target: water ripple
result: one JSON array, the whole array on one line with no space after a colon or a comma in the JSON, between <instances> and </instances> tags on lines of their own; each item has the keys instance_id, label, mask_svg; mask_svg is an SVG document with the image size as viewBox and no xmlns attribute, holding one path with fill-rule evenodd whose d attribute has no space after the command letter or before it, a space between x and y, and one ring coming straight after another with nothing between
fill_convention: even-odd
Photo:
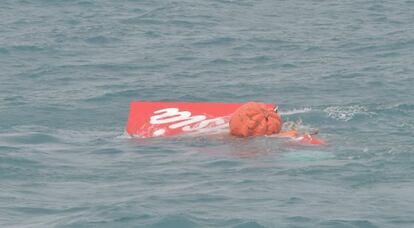
<instances>
[{"instance_id":1,"label":"water ripple","mask_svg":"<svg viewBox=\"0 0 414 228\"><path fill-rule=\"evenodd\" d=\"M414 161L412 133L414 129L413 80L413 1L318 1L249 1L243 0L183 1L37 0L3 1L0 11L0 81L0 227L378 227L411 227L414 210L412 198ZM272 137L240 139L224 135L145 139L122 136L132 100L243 102L254 100L278 103L284 120L297 121L302 120L305 126L319 129L319 136L329 142L326 147L286 145L285 141Z\"/></svg>"}]
</instances>

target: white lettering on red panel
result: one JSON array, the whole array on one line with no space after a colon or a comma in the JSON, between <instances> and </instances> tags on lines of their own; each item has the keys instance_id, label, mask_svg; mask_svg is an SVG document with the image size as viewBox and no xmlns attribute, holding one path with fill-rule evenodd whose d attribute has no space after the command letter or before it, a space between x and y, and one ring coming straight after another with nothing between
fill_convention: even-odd
<instances>
[{"instance_id":1,"label":"white lettering on red panel","mask_svg":"<svg viewBox=\"0 0 414 228\"><path fill-rule=\"evenodd\" d=\"M227 122L224 117L221 117L209 119L204 115L198 115L192 116L192 113L188 111L181 111L177 108L167 108L154 111L154 115L150 117L150 124L154 125L169 124L168 127L170 129L180 129L184 132L196 132L201 133L212 132L221 130L227 127ZM161 136L166 130L160 129L154 132L154 136Z\"/></svg>"}]
</instances>

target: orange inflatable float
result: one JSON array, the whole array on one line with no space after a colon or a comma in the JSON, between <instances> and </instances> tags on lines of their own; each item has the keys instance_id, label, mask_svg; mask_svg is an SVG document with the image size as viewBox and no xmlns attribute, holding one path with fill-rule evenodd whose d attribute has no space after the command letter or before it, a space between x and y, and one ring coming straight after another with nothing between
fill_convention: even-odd
<instances>
[{"instance_id":1,"label":"orange inflatable float","mask_svg":"<svg viewBox=\"0 0 414 228\"><path fill-rule=\"evenodd\" d=\"M280 133L283 122L277 111L272 109L267 105L263 103L253 102L248 102L237 109L232 115L229 123L230 129L230 133L235 136L242 137L256 136L269 135Z\"/></svg>"}]
</instances>

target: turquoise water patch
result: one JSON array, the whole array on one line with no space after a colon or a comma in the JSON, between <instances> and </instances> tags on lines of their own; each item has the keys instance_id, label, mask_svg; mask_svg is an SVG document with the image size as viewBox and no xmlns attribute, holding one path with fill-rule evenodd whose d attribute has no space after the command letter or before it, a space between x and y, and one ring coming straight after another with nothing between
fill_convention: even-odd
<instances>
[{"instance_id":1,"label":"turquoise water patch","mask_svg":"<svg viewBox=\"0 0 414 228\"><path fill-rule=\"evenodd\" d=\"M281 157L282 160L292 162L298 162L315 161L328 160L336 158L334 154L330 152L320 151L314 151L308 150L310 151L299 151L283 153Z\"/></svg>"},{"instance_id":2,"label":"turquoise water patch","mask_svg":"<svg viewBox=\"0 0 414 228\"><path fill-rule=\"evenodd\" d=\"M414 119L414 41L413 37L414 5L412 0L392 1L312 1L236 0L187 1L39 0L2 0L0 9L0 227L399 227L414 227L414 179ZM327 147L291 145L286 140L269 137L238 139L228 136L161 138L145 140L123 136L131 100L233 102L261 101L278 104L284 122L302 120L305 127L319 130L318 137L327 140Z\"/></svg>"}]
</instances>

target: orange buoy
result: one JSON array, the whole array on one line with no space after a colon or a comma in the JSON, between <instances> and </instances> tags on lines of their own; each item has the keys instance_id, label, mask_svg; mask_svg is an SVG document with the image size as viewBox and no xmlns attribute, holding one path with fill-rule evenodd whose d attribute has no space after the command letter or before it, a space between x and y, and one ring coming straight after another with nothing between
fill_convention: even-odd
<instances>
[{"instance_id":1,"label":"orange buoy","mask_svg":"<svg viewBox=\"0 0 414 228\"><path fill-rule=\"evenodd\" d=\"M263 103L253 102L248 102L237 109L232 115L229 123L230 127L230 133L235 136L242 137L256 136L276 134L280 132L282 125L282 120L278 113L272 108Z\"/></svg>"}]
</instances>

